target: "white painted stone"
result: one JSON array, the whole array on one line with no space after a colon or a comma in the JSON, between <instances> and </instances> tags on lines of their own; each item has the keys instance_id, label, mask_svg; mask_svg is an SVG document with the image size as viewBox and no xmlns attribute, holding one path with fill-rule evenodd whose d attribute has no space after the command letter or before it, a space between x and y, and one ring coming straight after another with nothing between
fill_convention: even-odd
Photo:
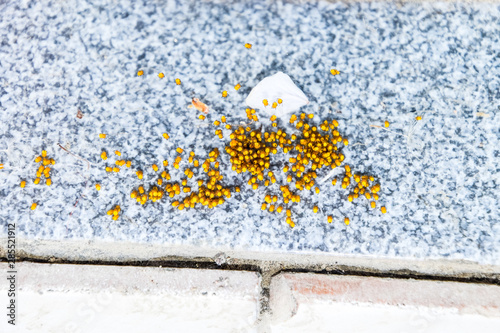
<instances>
[{"instance_id":1,"label":"white painted stone","mask_svg":"<svg viewBox=\"0 0 500 333\"><path fill-rule=\"evenodd\" d=\"M0 332L163 332L167 331L178 332L251 332L256 330L255 323L257 316L260 277L256 273L235 271L133 267L17 263L16 267L18 272L17 289L17 324L15 329L4 320L0 321ZM7 282L3 277L0 281L0 290L6 290ZM6 293L1 293L1 304L7 304ZM0 271L7 272L7 264L1 263Z\"/></svg>"},{"instance_id":2,"label":"white painted stone","mask_svg":"<svg viewBox=\"0 0 500 333\"><path fill-rule=\"evenodd\" d=\"M500 286L449 282L389 279L383 278L321 275L317 274L280 274L272 279L270 300L273 317L272 332L347 332L479 332L497 332L500 325Z\"/></svg>"}]
</instances>

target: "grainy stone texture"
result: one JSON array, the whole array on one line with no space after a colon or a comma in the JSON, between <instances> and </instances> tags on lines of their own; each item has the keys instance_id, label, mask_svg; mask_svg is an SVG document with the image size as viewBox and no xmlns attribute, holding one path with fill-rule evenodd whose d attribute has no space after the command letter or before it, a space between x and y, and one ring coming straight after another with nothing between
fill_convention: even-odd
<instances>
[{"instance_id":1,"label":"grainy stone texture","mask_svg":"<svg viewBox=\"0 0 500 333\"><path fill-rule=\"evenodd\" d=\"M8 222L16 223L17 240L88 240L210 248L214 251L296 252L407 259L453 259L493 265L500 265L500 238L498 181L500 69L500 13L498 4L423 3L419 4L317 2L313 3L162 1L148 2L124 1L9 1L1 3L0 36L0 162L5 165L0 178L0 236L6 235ZM178 145L203 160L211 148L218 147L221 152L228 139L213 138L214 127L209 124L224 114L232 124L246 121L244 99L257 81L278 71L287 72L312 102L302 111L315 114L318 120L338 118L341 132L350 139L349 146L342 149L354 172L373 174L382 187L378 207L386 205L388 214L369 208L368 200L346 201L347 191L326 182L320 185L321 194L302 193L302 202L292 208L296 227L290 230L282 215L260 211L266 190L251 191L247 185L248 177L231 172L227 156L222 153L221 164L226 186L242 186L242 193L234 193L226 203L213 210L202 209L178 211L170 205L171 200L140 206L128 194L141 183L148 187L158 179L150 165L168 159L171 166ZM53 186L33 185L36 166L33 159L44 149L58 162L52 167ZM132 161L132 167L114 175L105 172L104 167L115 162L114 150L122 151L122 158ZM287 183L280 171L288 157L280 153L271 157L278 182L267 190L277 194L279 185ZM200 121L196 110L186 108L194 96L202 99L211 109L207 121ZM105 212L117 203L123 207L119 221L113 221ZM91 162L91 166L60 149L58 143ZM391 121L390 132L369 125L382 125L385 120ZM181 180L183 173L171 168L173 181ZM105 163L98 157L104 148L110 157ZM134 171L144 169L144 180L138 180ZM321 208L319 214L311 214L315 203ZM332 225L325 221L328 214L335 215ZM330 68L340 69L340 75L331 76ZM350 226L343 225L343 216L350 216ZM35 212L29 209L33 201L39 203ZM22 179L28 180L25 189L18 187ZM203 174L197 169L191 184ZM285 122L288 134L297 132ZM223 90L230 92L226 100L220 96ZM108 134L107 139L98 139L99 132ZM236 83L242 83L239 92L232 89ZM179 87L173 82L176 77L183 81ZM168 141L161 137L165 131L171 136ZM254 44L250 50L243 47L246 42ZM420 122L413 121L418 114L424 116ZM95 183L101 183L101 191L95 191ZM319 179L328 172L319 170ZM188 165L185 157L181 169Z\"/></svg>"}]
</instances>

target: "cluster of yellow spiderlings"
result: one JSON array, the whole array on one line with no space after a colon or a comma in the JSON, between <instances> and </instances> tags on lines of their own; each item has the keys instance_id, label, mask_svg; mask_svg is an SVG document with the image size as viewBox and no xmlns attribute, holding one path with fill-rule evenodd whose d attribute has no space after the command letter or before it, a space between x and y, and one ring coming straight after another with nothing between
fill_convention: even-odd
<instances>
[{"instance_id":1,"label":"cluster of yellow spiderlings","mask_svg":"<svg viewBox=\"0 0 500 333\"><path fill-rule=\"evenodd\" d=\"M342 143L347 146L348 142L347 138L343 138L337 130L338 123L335 119L330 123L324 121L319 128L325 133L321 133L316 126L310 126L304 119L314 119L312 114L307 115L302 113L300 119L295 125L296 129L302 130L302 138L298 140L296 136L292 136L293 142L298 141L294 148L295 156L289 159L291 166L285 166L285 172L291 170L295 175L298 179L295 183L297 189L301 190L305 187L307 190L311 190L315 183L314 179L317 177L315 170L330 166L333 169L339 166L344 159L344 155L338 149L337 144ZM293 124L298 120L293 114L289 122ZM309 172L305 171L311 163ZM331 130L331 137L329 132Z\"/></svg>"},{"instance_id":2,"label":"cluster of yellow spiderlings","mask_svg":"<svg viewBox=\"0 0 500 333\"><path fill-rule=\"evenodd\" d=\"M198 203L209 208L213 208L225 202L225 199L231 197L231 190L221 184L223 177L219 170L219 163L218 159L220 154L218 149L214 148L209 154L208 158L204 161L201 167L208 177L207 179L199 179L192 185L187 183L194 177L194 173L189 166L183 171L186 178L182 179L180 183L164 183L164 180L169 181L171 177L167 169L163 170L157 179L156 183L147 194L143 186L139 186L137 190L133 190L130 195L135 200L140 204L144 205L149 201L156 202L167 196L171 198L185 194L186 196L172 202L172 206L179 210L183 210L189 208L195 208ZM175 169L180 169L180 164L184 150L179 147L175 149L178 154L172 164ZM193 165L195 168L200 166L199 160L195 158L194 152L189 152L188 163ZM138 169L137 174L139 179L143 180L143 171ZM154 172L160 172L157 165L153 163L152 168ZM168 161L164 159L163 166L166 167L169 165Z\"/></svg>"},{"instance_id":3,"label":"cluster of yellow spiderlings","mask_svg":"<svg viewBox=\"0 0 500 333\"><path fill-rule=\"evenodd\" d=\"M142 76L144 75L144 71L143 70L139 70L137 73L137 76ZM160 72L158 75L159 78L162 79L166 76L165 75L163 72ZM176 78L175 81L176 85L181 85L181 80L178 78Z\"/></svg>"},{"instance_id":4,"label":"cluster of yellow spiderlings","mask_svg":"<svg viewBox=\"0 0 500 333\"><path fill-rule=\"evenodd\" d=\"M207 173L212 175L207 182L205 187L203 179L198 181L199 190L197 192L193 191L182 200L177 200L172 202L172 206L182 210L186 208L195 208L196 204L199 203L211 209L225 202L225 198L230 198L231 194L230 189L222 186L219 181L224 177L220 173L220 172L212 169ZM186 192L190 192L191 188L188 188Z\"/></svg>"},{"instance_id":5,"label":"cluster of yellow spiderlings","mask_svg":"<svg viewBox=\"0 0 500 333\"><path fill-rule=\"evenodd\" d=\"M317 176L314 170L321 167L325 164L331 163L333 157L339 157L330 153L335 149L325 144L325 140L321 135L314 133L318 130L302 123L307 115L301 114L301 121L296 125L297 129L303 128L304 139L295 144L297 138L295 134L289 137L285 131L281 129L269 132L261 132L261 130L239 127L230 134L231 140L224 150L229 154L233 170L239 173L249 172L251 176L247 183L256 191L260 185L267 186L271 183L275 183L276 179L273 171L266 172L270 165L270 154L278 154L278 148L282 149L285 154L292 150L297 151L297 155L289 160L292 166L287 165L282 169L285 174L291 169L292 173L287 174L287 182L291 182L294 177L296 177L295 187L299 190L306 189L310 190L314 184L314 180ZM286 205L290 202L300 202L300 196L290 191L288 186L281 186L283 201ZM275 210L280 213L284 207L271 204L267 208L267 201L261 205L263 210L267 209L271 212ZM273 115L270 120L273 122L271 127L276 127L277 117ZM253 119L253 110L247 109L247 117ZM287 216L286 220L289 225L294 226L291 216ZM312 170L304 170L311 160ZM290 121L291 125L296 121L297 117L293 115ZM334 136L336 144L340 136ZM317 187L315 193L320 193ZM275 202L278 196L273 196ZM310 114L309 119L314 118Z\"/></svg>"},{"instance_id":6,"label":"cluster of yellow spiderlings","mask_svg":"<svg viewBox=\"0 0 500 333\"><path fill-rule=\"evenodd\" d=\"M283 153L291 155L282 170L286 177L286 182L294 184L280 186L280 194L266 194L261 208L270 212L285 213L287 225L294 227L291 205L302 202L298 191L308 190L319 195L320 189L316 186L317 170L328 167L332 169L339 167L344 160L344 156L339 148L338 144L349 145L348 139L341 136L337 128L339 123L335 120L325 121L316 127L307 123L315 116L302 113L299 117L292 115L289 122L300 133L288 135L284 129L269 131L241 126L234 130L223 115L220 120L215 120L213 124L217 127L222 125L226 130L233 130L230 134L230 141L225 147L225 152L230 156L231 168L238 173L249 173L248 185L256 191L261 185L266 187L277 182L276 175L269 169L271 164L271 154L277 154L279 148ZM147 192L142 184L129 195L143 206L149 201L154 203L160 201L165 197L175 198L171 205L179 210L194 208L199 204L212 208L224 203L231 195L231 189L222 184L223 176L219 170L219 151L215 147L201 166L208 179L197 179L194 186L188 184L195 174L189 167L184 170L185 179L180 182L167 182L172 178L167 169L160 171L158 165L153 164L152 168L155 173L161 173L156 179L156 183ZM342 188L347 189L351 186L351 177L355 182L346 200L352 202L360 196L365 196L372 208L376 208L376 202L379 198L380 184L374 184L374 176L353 174L349 165L345 165L345 174L342 180ZM56 162L52 159L47 159L45 150L41 156L37 157L36 162L43 162L37 172L35 184L39 184L42 173L47 179L47 185L51 185L50 168L44 166ZM117 159L114 167L106 166L106 172L119 172L122 166L131 167L131 161ZM183 149L177 148L177 156L171 166L179 170L182 159ZM253 122L259 121L254 109L246 108L247 118ZM116 206L107 212L115 220L119 219L120 205ZM200 163L191 151L187 161L195 167L199 167ZM274 110L284 101L280 97L270 105ZM278 128L277 117L273 115L270 119L272 128ZM215 133L220 139L224 138L223 129L217 128ZM142 169L135 172L140 181L144 176ZM108 160L107 152L103 150L100 155L103 160ZM321 209L315 204L312 208L313 213L318 213ZM333 221L333 215L327 215L328 224ZM331 69L331 75L337 75L341 72ZM263 103L265 107L269 106L269 101L264 98ZM238 90L242 87L238 82L233 89ZM165 168L170 165L165 159L162 164ZM346 216L343 221L347 225L351 222ZM106 134L100 133L99 138L106 139ZM163 133L164 139L169 140L169 134ZM222 97L227 97L227 91L222 91ZM175 82L179 86L182 82L177 78ZM235 192L240 192L240 187L234 187ZM121 156L121 151L115 151L115 155ZM386 207L381 207L382 213L386 213ZM137 75L142 76L145 72L139 71ZM21 181L21 187L25 187L25 181ZM32 203L32 209L36 209L36 203ZM164 74L160 73L158 78L164 78ZM332 184L336 185L337 179L333 179ZM96 189L100 190L100 184L96 184ZM205 115L200 115L200 119L205 119ZM389 127L387 120L384 127ZM244 47L251 48L249 43ZM181 194L185 197L177 199ZM416 120L422 120L420 115Z\"/></svg>"},{"instance_id":7,"label":"cluster of yellow spiderlings","mask_svg":"<svg viewBox=\"0 0 500 333\"><path fill-rule=\"evenodd\" d=\"M108 173L118 173L122 170L119 168L124 166L128 168L132 167L132 160L116 159L113 166L105 166L105 171ZM113 215L113 220L117 220L119 216L118 213L121 209L118 204L114 209L108 211L108 215ZM102 150L100 156L103 161L108 161L108 153L104 150ZM114 154L117 158L122 157L122 153L118 150L114 150ZM95 187L97 191L101 191L101 184L96 182ZM107 134L101 133L99 135L99 139L103 139L107 138Z\"/></svg>"},{"instance_id":8,"label":"cluster of yellow spiderlings","mask_svg":"<svg viewBox=\"0 0 500 333\"><path fill-rule=\"evenodd\" d=\"M335 76L335 75L339 75L340 73L341 72L336 69L331 69L330 72L331 74Z\"/></svg>"},{"instance_id":9,"label":"cluster of yellow spiderlings","mask_svg":"<svg viewBox=\"0 0 500 333\"><path fill-rule=\"evenodd\" d=\"M42 150L41 155L35 158L35 162L40 164L36 172L36 177L33 184L37 185L40 184L43 177L45 178L45 184L49 186L53 184L50 176L51 167L48 165L54 165L56 161L52 158L47 158L47 150ZM21 180L19 186L24 189L26 185L26 180ZM37 207L37 203L33 203L30 207L31 210L35 210ZM1 168L3 168L3 164L0 164Z\"/></svg>"},{"instance_id":10,"label":"cluster of yellow spiderlings","mask_svg":"<svg viewBox=\"0 0 500 333\"><path fill-rule=\"evenodd\" d=\"M34 181L34 184L39 184L41 181L42 175L45 177L46 181L45 180L46 185L50 186L52 183L52 181L50 177L50 173L51 169L48 165L53 165L55 164L55 160L47 157L47 153L44 149L41 154L41 156L37 156L35 159L36 164L37 163L41 163L37 170L36 175L36 177ZM26 183L23 179L20 185L23 189L25 187Z\"/></svg>"},{"instance_id":11,"label":"cluster of yellow spiderlings","mask_svg":"<svg viewBox=\"0 0 500 333\"><path fill-rule=\"evenodd\" d=\"M251 176L247 183L256 191L261 185L266 186L276 182L275 174L271 171L267 172L268 179L266 179L266 171L270 165L270 154L278 154L278 147L284 152L292 154L282 170L286 176L286 182L294 183L296 191L313 190L317 194L321 193L319 187L315 187L316 171L325 167L333 169L340 166L344 160L344 156L339 149L338 144L349 145L348 139L341 136L337 128L339 123L335 120L325 121L317 127L308 123L315 115L302 113L299 117L292 115L290 119L290 124L295 125L295 129L302 131L299 135L293 133L289 138L284 129L262 133L261 130L240 127L232 132L230 136L231 140L224 150L229 154L233 170L239 173L249 172ZM301 199L300 195L291 191L290 186L280 186L283 205L277 202L279 200L277 195L267 194L260 209L281 213L289 203L300 203ZM378 200L379 183L370 186L369 181L374 181L374 177L354 175L354 178L359 185L354 188L352 197L348 196L349 201L361 194L370 199ZM346 174L341 186L345 189L351 184L349 180L352 176L349 166L345 166ZM286 222L292 227L296 226L291 217L291 209L287 208ZM277 118L273 115L270 119L273 127L277 127L275 122ZM247 110L247 118L252 119L252 110ZM319 213L319 207L314 204L313 213ZM333 216L329 215L326 219L330 224L333 220ZM345 217L344 224L350 224L349 218ZM372 208L376 207L375 201L370 203ZM382 212L386 212L385 206L381 208ZM336 185L336 178L331 183Z\"/></svg>"},{"instance_id":12,"label":"cluster of yellow spiderlings","mask_svg":"<svg viewBox=\"0 0 500 333\"><path fill-rule=\"evenodd\" d=\"M287 224L291 227L295 226L292 216L292 206L301 202L300 191L308 190L319 195L320 189L316 184L317 172L323 168L330 169L340 167L345 158L339 145L347 146L350 142L339 133L337 120L326 121L316 126L309 123L315 115L302 113L300 116L292 115L289 123L295 127L294 134L288 135L284 129L278 128L278 118L273 115L270 119L273 130L267 131L246 125L233 129L224 116L212 123L216 127L215 134L220 139L224 139L223 129L232 131L229 135L230 140L226 145L224 150L229 156L232 170L238 173L249 173L248 185L255 190L277 183L276 175L269 169L271 164L271 155L278 154L278 150L290 156L282 168L287 184L280 186L280 193L267 193L261 208L270 212L285 213ZM201 168L208 178L204 180L200 169L197 175L198 180L189 183L195 174L190 166L183 169L186 177L179 182L170 182L171 176L167 168L169 164L167 160L163 161L164 170L160 170L157 164L152 165L153 171L159 174L154 185L150 185L148 192L142 184L129 195L143 206L149 201L156 203L167 197L174 199L170 204L179 210L194 208L199 204L212 208L224 203L231 195L231 188L222 184L223 176L219 169L219 152L216 148L209 153L209 157L201 164ZM370 206L375 209L380 185L374 183L374 176L353 174L349 166L345 164L345 174L342 180L342 188L350 191L347 200L351 202L362 195L371 201ZM176 149L177 155L171 166L176 169L180 169L184 151L180 147ZM246 116L252 122L258 122L255 110L246 108ZM192 151L188 157L188 162L196 169L200 164ZM272 103L271 108L275 108L284 102L281 98ZM144 175L143 170L136 170L137 178L142 181ZM316 203L312 208L313 214L321 211ZM123 166L127 162L118 159L116 166ZM327 215L328 224L333 222L333 215ZM107 160L107 154L104 150L101 155L102 160ZM344 224L350 224L349 217L344 217ZM236 84L235 90L241 89L241 84ZM269 101L263 100L264 106L269 106ZM206 115L199 115L200 120L205 120ZM168 140L170 135L163 133L163 137ZM227 91L223 91L222 96L227 98ZM382 206L381 210L384 214L387 210ZM332 184L336 185L337 179L333 179ZM235 191L240 192L239 187L234 187ZM117 150L116 155L121 155Z\"/></svg>"},{"instance_id":13,"label":"cluster of yellow spiderlings","mask_svg":"<svg viewBox=\"0 0 500 333\"><path fill-rule=\"evenodd\" d=\"M207 179L200 179L197 181L198 191L194 191L189 187L184 186L183 191L185 193L191 193L183 199L172 202L172 206L182 210L186 208L195 208L196 204L199 203L209 208L213 208L225 202L225 198L231 198L231 193L229 189L221 184L223 177L219 170L219 164L218 159L220 155L218 148L214 148L209 154L209 156L201 166L204 173L206 173L208 177ZM185 174L189 179L193 177L193 173L188 167L185 172ZM187 185L187 179L183 179L183 185Z\"/></svg>"},{"instance_id":14,"label":"cluster of yellow spiderlings","mask_svg":"<svg viewBox=\"0 0 500 333\"><path fill-rule=\"evenodd\" d=\"M274 101L271 106L274 109L276 109L278 105L281 105L283 101L281 98L278 98L275 103ZM263 104L266 108L269 104L269 101L266 99L263 100ZM272 121L274 121L273 119Z\"/></svg>"},{"instance_id":15,"label":"cluster of yellow spiderlings","mask_svg":"<svg viewBox=\"0 0 500 333\"><path fill-rule=\"evenodd\" d=\"M335 119L329 124L326 120L319 128L326 132L332 129L332 137L328 133L322 134L316 126L312 126L307 123L307 119L313 119L314 115L302 113L299 121L296 115L292 115L289 123L295 125L295 128L302 131L300 138L295 134L292 134L288 140L283 130L277 130L276 135L280 136L278 139L278 147L282 148L284 153L291 153L292 155L282 170L285 174L287 183L295 182L295 189L299 191L314 189L314 193L319 194L320 190L319 187L314 187L317 176L316 170L326 166L330 166L334 168L340 165L344 158L343 154L339 152L337 145L338 141L348 145L347 139L341 137L336 128L339 124ZM281 186L280 189L282 193L284 204L293 203L299 203L301 199L300 195L292 192L288 186ZM292 227L295 225L291 218L290 210L288 208L286 222ZM318 213L319 209L316 205L312 208L314 213ZM275 121L275 116L270 118Z\"/></svg>"},{"instance_id":16,"label":"cluster of yellow spiderlings","mask_svg":"<svg viewBox=\"0 0 500 333\"><path fill-rule=\"evenodd\" d=\"M117 204L114 208L107 211L107 215L113 216L112 217L113 220L117 220L119 218L119 214L121 210L120 206L118 205Z\"/></svg>"},{"instance_id":17,"label":"cluster of yellow spiderlings","mask_svg":"<svg viewBox=\"0 0 500 333\"><path fill-rule=\"evenodd\" d=\"M130 160L126 161L121 159L119 159L115 161L115 165L114 167L108 166L105 167L105 171L109 173L113 172L116 173L120 172L120 167L125 166L130 169L132 163ZM103 149L100 156L103 161L107 160L108 158L107 152ZM121 157L121 155L122 155L120 151L117 150L114 152L116 156Z\"/></svg>"},{"instance_id":18,"label":"cluster of yellow spiderlings","mask_svg":"<svg viewBox=\"0 0 500 333\"><path fill-rule=\"evenodd\" d=\"M258 121L258 118L255 113L256 113L254 109L246 108L246 115L249 120L256 122Z\"/></svg>"},{"instance_id":19,"label":"cluster of yellow spiderlings","mask_svg":"<svg viewBox=\"0 0 500 333\"><path fill-rule=\"evenodd\" d=\"M230 134L231 141L225 148L226 153L230 154L230 161L232 165L232 169L238 173L249 172L254 176L248 182L255 191L259 186L257 181L264 181L264 170L270 167L270 154L276 154L277 150L274 136L270 137L268 133L263 133L258 130L253 130L249 127L243 128L241 126ZM275 183L275 178L271 174L270 178Z\"/></svg>"},{"instance_id":20,"label":"cluster of yellow spiderlings","mask_svg":"<svg viewBox=\"0 0 500 333\"><path fill-rule=\"evenodd\" d=\"M149 191L146 191L143 185L139 186L130 193L130 197L136 200L139 204L144 205L149 201L156 202L161 200L166 195L172 197L177 194L180 194L181 190L179 184L167 184L164 188L162 187L164 180L167 181L171 179L170 173L166 170L163 170L157 178L155 185L151 185ZM122 159L115 160L115 167L106 166L105 170L108 172L120 172L120 167L125 165L129 169L132 165L132 161L126 161ZM179 169L179 164L182 159L180 155L184 151L180 148L175 149L179 155L177 156L173 165L174 168ZM119 206L117 206L118 210L116 209L108 211L108 215L111 211L114 220L118 219ZM140 181L144 178L144 170L139 169L135 173ZM101 153L101 159L105 161L108 159L108 155L104 149ZM159 167L155 163L151 167L154 172L159 172ZM192 152L189 160L198 166L198 161L193 161L194 152ZM166 141L171 137L166 133L161 134ZM122 155L121 151L116 150L114 155L121 157ZM166 167L169 165L168 161L164 159L163 166ZM194 175L186 170L186 173L190 179ZM100 191L101 187L100 184L96 184L96 189ZM107 134L100 134L99 138L105 138ZM188 187L184 187L183 189L185 192ZM185 181L182 182L185 186Z\"/></svg>"},{"instance_id":21,"label":"cluster of yellow spiderlings","mask_svg":"<svg viewBox=\"0 0 500 333\"><path fill-rule=\"evenodd\" d=\"M345 171L344 176L342 180L342 188L347 189L351 184L351 178L353 178L355 182L354 187L353 185L352 190L347 197L347 201L352 202L360 196L364 196L368 200L374 199L370 203L371 208L376 208L376 201L379 200L379 195L378 193L381 188L379 183L372 184L376 180L373 176L353 174L352 173L349 165L344 165ZM386 213L386 207L381 207L382 213ZM332 180L332 185L336 185L337 179Z\"/></svg>"},{"instance_id":22,"label":"cluster of yellow spiderlings","mask_svg":"<svg viewBox=\"0 0 500 333\"><path fill-rule=\"evenodd\" d=\"M136 199L137 202L143 205L148 201L148 199L154 202L160 201L163 197L165 193L163 189L161 187L153 186L152 187L150 191L146 194L146 192L143 186L141 186L143 185L139 186L137 190L133 190L130 195L132 199Z\"/></svg>"},{"instance_id":23,"label":"cluster of yellow spiderlings","mask_svg":"<svg viewBox=\"0 0 500 333\"><path fill-rule=\"evenodd\" d=\"M225 116L222 116L221 119L221 121L217 120L214 121L214 126L218 126L222 124L220 123L226 123L226 119ZM219 137L219 139L223 139L223 133L221 129L217 129L215 132L215 135ZM227 124L225 125L226 129L231 129L231 125Z\"/></svg>"},{"instance_id":24,"label":"cluster of yellow spiderlings","mask_svg":"<svg viewBox=\"0 0 500 333\"><path fill-rule=\"evenodd\" d=\"M275 173L269 169L271 164L271 155L278 154L278 150L290 156L282 168L287 184L279 187L280 193L266 193L261 209L274 213L285 213L286 223L291 227L295 226L292 216L293 205L301 202L300 191L308 190L319 195L320 189L316 184L317 172L323 168L332 169L339 167L345 159L338 144L349 145L348 139L339 134L337 120L325 121L317 126L309 124L315 115L302 113L299 117L292 115L289 122L299 133L288 135L284 129L276 129L278 120L276 116L270 117L274 129L270 131L241 126L233 130L224 116L213 122L214 126L231 130L229 136L230 140L224 150L229 156L232 170L238 174L249 172L248 184L254 191L277 182ZM188 154L188 163L193 165L183 169L185 178L178 182L170 182L171 176L167 168L169 164L168 160L163 161L164 170L160 170L156 163L151 166L152 170L158 174L155 185L150 185L148 192L142 184L129 195L143 206L149 201L156 203L167 197L172 198L171 206L179 210L195 208L198 203L211 209L223 203L231 196L231 188L222 184L223 176L219 169L219 150L215 147L202 164L195 157L194 151ZM342 188L350 191L347 200L351 202L362 194L368 199L372 208L376 207L375 201L379 199L380 184L375 184L373 176L353 174L349 165L344 165L345 173L342 180ZM179 147L175 149L178 154L172 164L173 168L180 169L184 150ZM253 121L259 121L253 109L246 109L247 118ZM189 184L195 173L193 168L201 167L198 179ZM135 171L139 180L143 180L144 174L143 169ZM215 133L220 139L224 138L222 129L218 128ZM316 203L312 208L312 213L318 213L320 209ZM112 212L113 218L117 220L119 211L115 208ZM104 161L108 157L104 150L100 155ZM116 163L119 167L127 163L119 159ZM333 215L327 215L328 224L333 221ZM202 179L201 169L207 175L208 179ZM348 225L350 221L348 217L344 217L344 223ZM169 134L163 133L164 139L169 139ZM381 210L384 214L387 210L382 206ZM333 179L332 184L336 184L338 179ZM120 152L116 150L115 155L120 156ZM238 186L233 191L240 191Z\"/></svg>"}]
</instances>

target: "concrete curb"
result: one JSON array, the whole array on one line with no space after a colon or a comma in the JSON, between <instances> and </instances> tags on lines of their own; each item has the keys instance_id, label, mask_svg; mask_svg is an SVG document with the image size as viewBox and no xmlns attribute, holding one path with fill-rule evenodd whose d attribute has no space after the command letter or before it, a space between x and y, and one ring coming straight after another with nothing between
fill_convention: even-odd
<instances>
[{"instance_id":1,"label":"concrete curb","mask_svg":"<svg viewBox=\"0 0 500 333\"><path fill-rule=\"evenodd\" d=\"M153 244L144 244L117 242L76 241L72 240L57 241L17 239L17 260L26 260L88 262L125 263L141 261L156 262L177 260L215 262L223 264L255 265L264 262L272 263L279 266L281 270L291 269L332 271L353 270L369 273L387 273L401 275L429 275L447 278L484 278L500 281L500 265L486 265L473 262L458 260L442 260L402 258L386 258L362 256L344 256L332 254L314 253L295 253L291 252L283 253L247 251L236 251L228 249L205 247L180 246ZM0 257L6 258L6 250L4 246L0 245ZM6 239L0 239L0 244L6 244Z\"/></svg>"},{"instance_id":2,"label":"concrete curb","mask_svg":"<svg viewBox=\"0 0 500 333\"><path fill-rule=\"evenodd\" d=\"M322 319L330 328L322 331L333 331L342 326L342 314L339 309L343 307L352 311L366 314L369 318L371 313L384 313L387 319L393 317L397 320L407 320L409 315L413 317L418 316L427 317L423 326L417 325L409 331L418 332L420 328L433 330L435 326L447 322L452 326L461 323L466 327L470 322L488 332L495 332L500 322L500 286L450 282L351 276L339 276L303 273L282 273L273 277L270 287L270 305L273 313L272 320L275 330L279 330L296 326L307 313L321 314L317 308L336 310ZM375 321L373 329L385 327L377 326ZM458 326L458 331L464 331Z\"/></svg>"},{"instance_id":3,"label":"concrete curb","mask_svg":"<svg viewBox=\"0 0 500 333\"><path fill-rule=\"evenodd\" d=\"M22 332L31 330L41 332L97 332L128 331L161 332L168 328L174 331L195 332L201 327L211 327L213 332L222 332L236 330L243 332L254 331L258 317L258 303L260 288L260 275L254 272L188 269L177 269L157 267L139 267L41 264L31 263L16 263L17 275L17 321L16 326L8 325L5 319L0 322L0 331ZM0 290L8 290L7 280L3 278L0 282ZM0 263L0 271L8 271L7 263ZM7 304L6 293L1 296L2 304Z\"/></svg>"}]
</instances>

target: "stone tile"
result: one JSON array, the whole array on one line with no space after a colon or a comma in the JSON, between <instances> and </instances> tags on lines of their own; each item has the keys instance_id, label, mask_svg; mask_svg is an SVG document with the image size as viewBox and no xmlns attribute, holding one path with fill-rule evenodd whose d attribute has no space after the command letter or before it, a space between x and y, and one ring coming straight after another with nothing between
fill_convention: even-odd
<instances>
[{"instance_id":1,"label":"stone tile","mask_svg":"<svg viewBox=\"0 0 500 333\"><path fill-rule=\"evenodd\" d=\"M59 257L78 257L84 260L114 256L148 260L161 256L213 256L219 252L233 252L240 257L265 257L269 260L317 255L326 263L349 258L380 267L380 260L401 260L400 269L430 270L419 264L441 259L449 266L471 263L476 274L500 272L500 194L498 187L498 99L500 70L497 57L499 7L493 3L467 3L319 2L312 3L187 1L141 2L97 0L91 2L42 0L35 3L2 0L0 28L0 165L0 252L6 248L9 222L15 223L19 249L46 259L57 252ZM224 139L215 138L213 122L224 115L232 125L247 121L245 100L251 89L263 78L279 71L288 74L311 102L299 111L315 115L311 123L339 120L338 132L349 141L347 147L337 134L338 152L345 157L340 167L315 169L319 191L300 191L301 201L291 206L295 227L290 229L283 214L260 210L267 193L280 197L278 203L284 203L279 186L289 184L294 191L294 184L282 170L292 156L281 149L270 157L270 168L277 180L267 188L263 179L255 192L248 184L250 174L233 172L225 147L230 144L230 130L223 129ZM213 210L201 205L180 211L171 204L184 196L168 197L142 205L129 197L133 189L155 187L163 169L171 174L171 182L180 183L188 166L195 173L188 183L197 192L199 180L209 180L201 168L193 168L187 155L191 150L202 163L213 148L218 148L224 187L242 187ZM340 184L348 164L354 174L373 175L381 187L376 209L370 209L371 199L347 200L356 180L345 190ZM51 166L52 185L34 184L38 164L34 160L44 149L57 163ZM248 125L255 130L273 131L268 110L256 110L260 122ZM205 121L198 119L199 112L188 106L196 96L211 107ZM288 135L304 135L283 116L278 122ZM125 253L104 246L85 251L85 244L107 243L130 249ZM121 160L131 160L131 167L111 173L105 170ZM184 149L179 169L172 167L179 146ZM106 212L118 205L122 206L116 222ZM58 251L43 246L46 242L59 245ZM102 150L109 152L107 161L101 158ZM135 173L140 169L145 174L142 180ZM328 175L339 180L333 187ZM229 91L227 99L220 96L223 90ZM254 44L250 50L244 47L246 42ZM332 76L332 66L341 72ZM446 273L462 271L452 267ZM391 127L381 127L387 119ZM153 162L161 167L153 171Z\"/></svg>"},{"instance_id":2,"label":"stone tile","mask_svg":"<svg viewBox=\"0 0 500 333\"><path fill-rule=\"evenodd\" d=\"M112 331L133 332L163 332L167 330L189 332L197 332L204 327L210 332L252 332L257 318L260 277L256 273L235 271L133 267L73 265L57 265L26 263L17 263L17 324L14 331L3 319L0 324L1 332L23 332L27 331L48 332L108 332ZM2 278L0 284L0 290L6 290L6 280ZM7 272L7 265L2 262L0 271ZM6 294L1 294L2 304L6 304Z\"/></svg>"},{"instance_id":3,"label":"stone tile","mask_svg":"<svg viewBox=\"0 0 500 333\"><path fill-rule=\"evenodd\" d=\"M496 332L500 323L500 286L468 283L396 279L368 277L327 275L299 273L295 274L282 273L272 279L270 301L273 316L273 332L291 331L299 332L306 327L310 330L323 332L340 331L347 329L358 332L399 332L403 331L408 332L468 332L477 330L484 332Z\"/></svg>"}]
</instances>

